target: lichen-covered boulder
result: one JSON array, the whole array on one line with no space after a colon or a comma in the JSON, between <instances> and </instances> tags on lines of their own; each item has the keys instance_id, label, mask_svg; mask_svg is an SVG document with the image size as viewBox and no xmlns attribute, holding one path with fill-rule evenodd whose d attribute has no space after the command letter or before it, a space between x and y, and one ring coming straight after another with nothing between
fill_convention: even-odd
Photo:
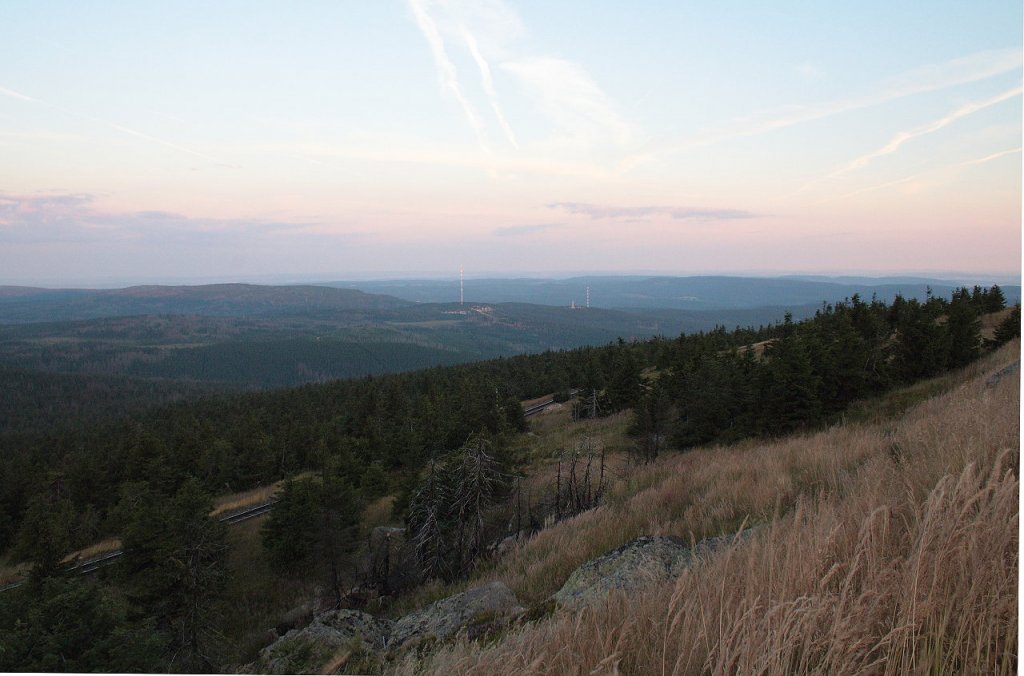
<instances>
[{"instance_id":1,"label":"lichen-covered boulder","mask_svg":"<svg viewBox=\"0 0 1024 676\"><path fill-rule=\"evenodd\" d=\"M453 635L460 630L464 630L472 636L481 634L499 625L505 624L522 614L524 610L511 590L503 582L493 582L456 595L442 599L421 610L413 612L398 620L393 627L388 644L388 648L396 648L405 644L426 639L443 639Z\"/></svg>"},{"instance_id":2,"label":"lichen-covered boulder","mask_svg":"<svg viewBox=\"0 0 1024 676\"><path fill-rule=\"evenodd\" d=\"M257 665L257 671L261 673L317 673L339 651L346 648L372 650L382 650L392 627L392 621L378 618L355 610L343 609L317 615L308 626L300 630L293 630L262 650Z\"/></svg>"},{"instance_id":3,"label":"lichen-covered boulder","mask_svg":"<svg viewBox=\"0 0 1024 676\"><path fill-rule=\"evenodd\" d=\"M702 540L692 547L682 539L670 536L655 537L643 536L627 543L605 554L582 565L571 574L563 586L551 598L559 605L575 609L603 600L612 589L628 592L676 577L702 554L708 553L730 543L736 536L721 536Z\"/></svg>"}]
</instances>

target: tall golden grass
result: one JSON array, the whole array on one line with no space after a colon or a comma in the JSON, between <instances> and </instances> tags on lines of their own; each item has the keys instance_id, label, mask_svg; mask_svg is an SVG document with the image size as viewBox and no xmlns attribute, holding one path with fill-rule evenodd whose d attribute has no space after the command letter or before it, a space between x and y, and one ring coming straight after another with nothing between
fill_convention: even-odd
<instances>
[{"instance_id":1,"label":"tall golden grass","mask_svg":"<svg viewBox=\"0 0 1024 676\"><path fill-rule=\"evenodd\" d=\"M557 589L576 566L640 534L671 534L695 538L737 530L742 523L762 525L755 537L705 558L675 581L632 595L612 594L605 602L576 613L561 611L485 644L460 640L420 659L412 655L393 667L399 673L691 674L706 673L780 674L801 673L1012 673L1016 672L1019 485L1019 376L1010 376L989 387L985 376L1020 356L1020 343L1015 341L949 381L950 390L909 410L901 419L862 425L847 425L778 442L706 449L665 459L619 483L608 504L541 532L490 570L483 579L502 579L527 603L539 602Z\"/></svg>"}]
</instances>

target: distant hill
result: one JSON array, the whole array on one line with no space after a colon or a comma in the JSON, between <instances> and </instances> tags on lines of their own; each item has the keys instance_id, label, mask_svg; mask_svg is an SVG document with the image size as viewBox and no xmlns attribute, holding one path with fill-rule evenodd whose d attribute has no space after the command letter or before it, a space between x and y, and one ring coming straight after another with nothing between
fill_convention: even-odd
<instances>
[{"instance_id":1,"label":"distant hill","mask_svg":"<svg viewBox=\"0 0 1024 676\"><path fill-rule=\"evenodd\" d=\"M323 312L315 307L304 314L294 311L263 317L221 317L171 314L106 317L85 320L0 324L0 366L49 372L213 382L238 387L273 387L419 369L491 358L609 343L621 338L627 341L711 330L720 324L728 327L769 324L782 320L785 308L710 311L577 309L517 303L471 304L411 304L380 310ZM798 307L797 317L811 316L818 305Z\"/></svg>"},{"instance_id":2,"label":"distant hill","mask_svg":"<svg viewBox=\"0 0 1024 676\"><path fill-rule=\"evenodd\" d=\"M275 317L372 311L408 306L411 302L392 297L369 294L358 290L317 286L264 286L245 284L217 284L197 286L139 286L120 289L91 290L73 289L43 289L31 287L0 287L0 323L78 320L120 316L172 314L241 317Z\"/></svg>"},{"instance_id":3,"label":"distant hill","mask_svg":"<svg viewBox=\"0 0 1024 676\"><path fill-rule=\"evenodd\" d=\"M930 285L911 281L901 284L861 285L802 280L725 277L582 277L568 280L471 280L467 296L484 295L498 300L462 303L422 300L450 295L451 283L440 281L401 281L369 283L374 293L349 288L228 284L193 286L142 286L108 290L50 289L0 286L0 366L57 373L194 381L246 388L266 388L412 370L492 358L604 344L711 330L720 325L730 329L774 324L790 312L796 320L812 316L823 302L835 302L859 293L866 299L874 295L887 302L896 294L924 298ZM1020 300L1020 287L1003 288L1010 304ZM952 287L931 286L934 295L950 295ZM499 300L508 297L530 297L532 302ZM588 286L593 307L584 308Z\"/></svg>"},{"instance_id":4,"label":"distant hill","mask_svg":"<svg viewBox=\"0 0 1024 676\"><path fill-rule=\"evenodd\" d=\"M465 282L465 298L474 302L501 303L509 302L564 306L585 304L589 286L591 307L619 309L644 309L711 310L774 307L790 308L839 301L857 294L866 299L874 295L889 303L898 293L908 298L924 299L930 287L934 295L948 297L958 285L948 281L917 278L839 278L835 279L790 277L768 278L717 276L696 276L690 277L588 276L565 279L472 279ZM415 302L450 302L458 298L458 282L446 280L392 280L361 282L329 282L331 286L360 289L372 293L387 294ZM1010 304L1020 301L1021 286L1002 287Z\"/></svg>"}]
</instances>

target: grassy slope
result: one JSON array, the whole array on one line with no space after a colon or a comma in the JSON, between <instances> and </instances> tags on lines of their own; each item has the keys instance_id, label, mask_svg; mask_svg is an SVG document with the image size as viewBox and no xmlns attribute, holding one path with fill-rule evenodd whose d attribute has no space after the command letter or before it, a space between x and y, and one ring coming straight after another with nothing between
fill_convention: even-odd
<instances>
[{"instance_id":1,"label":"grassy slope","mask_svg":"<svg viewBox=\"0 0 1024 676\"><path fill-rule=\"evenodd\" d=\"M674 582L629 598L614 594L607 603L574 615L560 612L485 645L461 641L425 658L408 657L396 671L441 673L710 673L906 672L1013 673L1017 648L1019 378L1015 375L987 387L986 376L1020 356L1020 343L1016 341L959 374L882 398L852 422L816 434L673 455L617 480L607 505L544 530L470 583L503 579L527 605L543 601L580 564L641 534L670 534L696 538L736 530L741 523L762 525L762 532L750 543L715 555Z\"/></svg>"}]
</instances>

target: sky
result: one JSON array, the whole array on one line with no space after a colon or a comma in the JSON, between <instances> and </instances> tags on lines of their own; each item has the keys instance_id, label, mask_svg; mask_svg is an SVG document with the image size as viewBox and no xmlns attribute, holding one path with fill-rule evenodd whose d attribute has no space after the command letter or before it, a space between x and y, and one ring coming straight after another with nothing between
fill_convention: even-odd
<instances>
[{"instance_id":1,"label":"sky","mask_svg":"<svg viewBox=\"0 0 1024 676\"><path fill-rule=\"evenodd\" d=\"M585 272L655 272L673 274L895 273L1019 275L1021 263L1022 9L1019 1L736 2L551 0L124 1L0 0L0 284L78 285L144 281L331 279L425 276L563 275Z\"/></svg>"}]
</instances>

